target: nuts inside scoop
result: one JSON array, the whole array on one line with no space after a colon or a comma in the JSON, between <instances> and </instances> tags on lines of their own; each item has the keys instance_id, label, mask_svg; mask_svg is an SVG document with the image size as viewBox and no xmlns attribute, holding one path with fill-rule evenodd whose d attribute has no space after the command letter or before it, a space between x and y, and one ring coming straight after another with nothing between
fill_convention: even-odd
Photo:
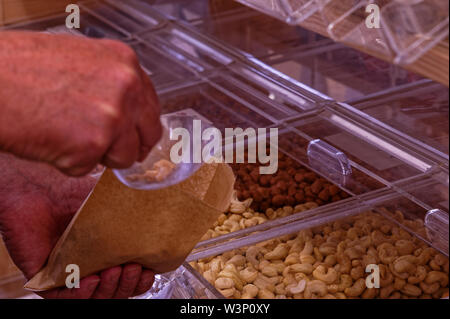
<instances>
[{"instance_id":1,"label":"nuts inside scoop","mask_svg":"<svg viewBox=\"0 0 450 319\"><path fill-rule=\"evenodd\" d=\"M147 170L142 174L132 174L126 177L129 182L147 182L151 183L154 182L162 182L172 174L176 167L175 164L165 159L163 159L154 163L152 169Z\"/></svg>"}]
</instances>

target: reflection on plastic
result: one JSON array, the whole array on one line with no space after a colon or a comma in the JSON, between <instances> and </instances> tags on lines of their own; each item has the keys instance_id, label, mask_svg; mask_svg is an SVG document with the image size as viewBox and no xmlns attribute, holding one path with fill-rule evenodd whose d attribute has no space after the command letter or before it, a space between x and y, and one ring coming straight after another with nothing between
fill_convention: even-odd
<instances>
[{"instance_id":1,"label":"reflection on plastic","mask_svg":"<svg viewBox=\"0 0 450 319\"><path fill-rule=\"evenodd\" d=\"M449 249L449 217L447 213L439 209L432 209L426 214L425 219L425 225L427 228L428 238L432 241L433 245L448 255Z\"/></svg>"}]
</instances>

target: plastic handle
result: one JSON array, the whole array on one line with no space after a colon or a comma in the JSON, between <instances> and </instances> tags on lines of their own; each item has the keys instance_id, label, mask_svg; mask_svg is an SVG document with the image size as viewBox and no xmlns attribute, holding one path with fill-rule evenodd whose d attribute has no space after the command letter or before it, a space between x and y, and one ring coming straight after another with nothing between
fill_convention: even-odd
<instances>
[{"instance_id":1,"label":"plastic handle","mask_svg":"<svg viewBox=\"0 0 450 319\"><path fill-rule=\"evenodd\" d=\"M425 225L427 228L428 235L433 244L444 252L448 255L449 249L449 217L447 213L439 209L433 209L428 211L425 217Z\"/></svg>"},{"instance_id":2,"label":"plastic handle","mask_svg":"<svg viewBox=\"0 0 450 319\"><path fill-rule=\"evenodd\" d=\"M337 173L343 176L351 175L352 171L351 166L347 157L343 152L335 148L329 144L319 139L317 139L310 142L307 149L307 153L309 161L314 166L320 165L322 168L327 170L331 173Z\"/></svg>"}]
</instances>

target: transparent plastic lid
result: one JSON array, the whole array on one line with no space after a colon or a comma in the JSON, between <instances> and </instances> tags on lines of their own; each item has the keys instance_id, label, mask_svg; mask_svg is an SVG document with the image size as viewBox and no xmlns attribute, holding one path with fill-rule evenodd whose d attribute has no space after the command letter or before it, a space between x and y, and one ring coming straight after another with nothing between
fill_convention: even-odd
<instances>
[{"instance_id":1,"label":"transparent plastic lid","mask_svg":"<svg viewBox=\"0 0 450 319\"><path fill-rule=\"evenodd\" d=\"M440 0L416 0L414 1L392 1L384 7L381 12L381 16L385 33L396 54L395 63L411 63L441 40L448 36L449 18L449 2Z\"/></svg>"},{"instance_id":2,"label":"transparent plastic lid","mask_svg":"<svg viewBox=\"0 0 450 319\"><path fill-rule=\"evenodd\" d=\"M289 52L285 53L281 52L272 56L265 58L264 62L294 79L338 101L345 101L350 99L361 98L369 94L420 79L420 77L405 70L400 67L378 59L354 49L346 47L341 44L332 43L318 47L306 48L293 53Z\"/></svg>"},{"instance_id":3,"label":"transparent plastic lid","mask_svg":"<svg viewBox=\"0 0 450 319\"><path fill-rule=\"evenodd\" d=\"M169 18L192 23L195 23L199 21L213 19L219 16L225 16L234 15L241 12L242 10L247 11L249 10L237 2L233 1L219 1L215 0L211 1L199 0L192 0L188 1L182 0L173 0L169 1L163 0L141 0L144 2L151 4L154 9Z\"/></svg>"},{"instance_id":4,"label":"transparent plastic lid","mask_svg":"<svg viewBox=\"0 0 450 319\"><path fill-rule=\"evenodd\" d=\"M265 117L257 110L258 106L237 97L234 93L240 90L238 87L230 87L223 91L219 86L215 87L210 84L200 84L188 85L186 88L173 89L161 92L160 97L163 114L176 112L193 113L197 114L211 123L223 133L225 132L225 128L241 128L245 129L249 127L258 128L268 127L274 123Z\"/></svg>"},{"instance_id":5,"label":"transparent plastic lid","mask_svg":"<svg viewBox=\"0 0 450 319\"><path fill-rule=\"evenodd\" d=\"M442 85L425 80L396 89L383 92L361 99L349 102L350 105L390 126L396 130L422 142L424 148L433 148L441 152L448 162L449 146L449 95L448 88Z\"/></svg>"},{"instance_id":6,"label":"transparent plastic lid","mask_svg":"<svg viewBox=\"0 0 450 319\"><path fill-rule=\"evenodd\" d=\"M129 43L133 48L137 54L142 67L149 76L157 89L173 85L177 83L189 81L191 79L195 79L195 75L191 68L181 60L173 57L165 53L164 48L158 45L158 43L153 43L146 41L135 40L135 41Z\"/></svg>"},{"instance_id":7,"label":"transparent plastic lid","mask_svg":"<svg viewBox=\"0 0 450 319\"><path fill-rule=\"evenodd\" d=\"M305 50L310 50L326 44L332 43L332 41L298 26L291 26L283 22L266 15L252 11L241 14L236 14L232 16L218 17L202 21L194 25L196 29L211 36L230 47L236 48L258 58L262 58L273 55L282 55L288 52L302 52Z\"/></svg>"},{"instance_id":8,"label":"transparent plastic lid","mask_svg":"<svg viewBox=\"0 0 450 319\"><path fill-rule=\"evenodd\" d=\"M198 72L202 72L208 69L229 65L233 62L233 58L228 54L224 52L206 38L192 32L180 26L180 27L171 26L159 32L144 34L140 36L142 39L151 43L157 41L165 47L166 54L178 59L189 60L190 65Z\"/></svg>"},{"instance_id":9,"label":"transparent plastic lid","mask_svg":"<svg viewBox=\"0 0 450 319\"><path fill-rule=\"evenodd\" d=\"M408 148L408 145L401 145L401 141L388 138L381 127L377 127L363 119L325 109L313 115L302 116L297 120L292 120L286 124L293 128L297 135L296 142L292 142L298 145L299 152L306 152L308 145L312 140L319 139L329 144L346 155L352 165L353 173L360 171L377 179L383 183L387 184L416 176L429 171L433 166L432 162Z\"/></svg>"},{"instance_id":10,"label":"transparent plastic lid","mask_svg":"<svg viewBox=\"0 0 450 319\"><path fill-rule=\"evenodd\" d=\"M280 151L285 153L303 165L315 171L329 180L333 183L340 186L344 191L351 195L359 195L383 188L385 184L377 179L375 175L368 171L364 167L357 165L349 160L352 158L347 149L340 147L343 145L336 145L326 140L308 137L292 127L280 130L279 140L278 142Z\"/></svg>"}]
</instances>

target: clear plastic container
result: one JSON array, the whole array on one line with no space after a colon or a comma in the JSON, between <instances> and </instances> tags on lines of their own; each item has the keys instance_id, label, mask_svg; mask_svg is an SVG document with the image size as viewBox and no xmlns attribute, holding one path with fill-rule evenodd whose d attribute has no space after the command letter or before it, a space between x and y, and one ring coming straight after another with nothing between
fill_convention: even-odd
<instances>
[{"instance_id":1,"label":"clear plastic container","mask_svg":"<svg viewBox=\"0 0 450 319\"><path fill-rule=\"evenodd\" d=\"M79 3L81 14L80 23L80 29L69 29L65 28L65 21L68 14L62 14L13 25L6 27L17 29L55 32L59 33L66 32L76 32L94 38L110 38L122 40L129 40L132 34L141 31L157 29L164 25L164 21L148 6L144 6L138 1L130 1L126 3L114 0L108 0L103 2L97 1L85 1Z\"/></svg>"},{"instance_id":2,"label":"clear plastic container","mask_svg":"<svg viewBox=\"0 0 450 319\"><path fill-rule=\"evenodd\" d=\"M449 2L444 0L417 0L415 1L392 1L382 8L381 15L383 25L383 29L396 55L395 63L400 63L407 64L416 60L427 51L439 42L447 37L449 33Z\"/></svg>"},{"instance_id":3,"label":"clear plastic container","mask_svg":"<svg viewBox=\"0 0 450 319\"><path fill-rule=\"evenodd\" d=\"M393 60L396 64L408 64L414 62L436 44L448 36L449 17L448 12L448 1L443 0L423 1L425 0L405 1L398 0L376 2L368 0L361 1L343 0L269 0L262 1L254 0L238 0L242 3L291 24L303 24L328 33L334 40L365 49ZM367 17L373 13L373 4L378 12L378 19L379 27L367 27Z\"/></svg>"},{"instance_id":4,"label":"clear plastic container","mask_svg":"<svg viewBox=\"0 0 450 319\"><path fill-rule=\"evenodd\" d=\"M224 16L233 16L250 10L247 7L243 6L237 2L225 0L192 0L188 1L182 0L173 0L169 1L163 0L142 0L151 5L156 10L168 18L191 23L194 24L200 21L212 19Z\"/></svg>"},{"instance_id":5,"label":"clear plastic container","mask_svg":"<svg viewBox=\"0 0 450 319\"><path fill-rule=\"evenodd\" d=\"M192 32L182 26L175 26L171 25L161 31L145 33L139 35L139 39L152 44L157 43L163 47L166 53L173 58L178 59L182 63L186 63L197 72L203 72L214 68L226 66L230 64L234 61L231 55L219 48L206 37Z\"/></svg>"},{"instance_id":6,"label":"clear plastic container","mask_svg":"<svg viewBox=\"0 0 450 319\"><path fill-rule=\"evenodd\" d=\"M241 51L254 56L258 58L262 58L273 55L304 52L333 42L319 35L298 26L291 26L269 16L251 11L244 14L208 19L195 24L194 27L201 32L207 34L223 43L240 50Z\"/></svg>"},{"instance_id":7,"label":"clear plastic container","mask_svg":"<svg viewBox=\"0 0 450 319\"><path fill-rule=\"evenodd\" d=\"M228 88L228 92L217 86L207 83L190 84L184 87L170 89L161 92L160 97L163 114L169 113L180 112L180 114L195 114L203 118L218 128L224 133L226 128L233 128L240 127L244 129L248 127L259 128L270 126L274 122L260 114L259 108L269 108L268 106L264 106L263 101L259 101L262 105L260 106L235 97L227 92L235 93L242 90L238 87Z\"/></svg>"},{"instance_id":8,"label":"clear plastic container","mask_svg":"<svg viewBox=\"0 0 450 319\"><path fill-rule=\"evenodd\" d=\"M223 299L223 296L209 283L187 263L185 263L175 271L155 276L155 281L151 289L142 295L136 297L133 299Z\"/></svg>"},{"instance_id":9,"label":"clear plastic container","mask_svg":"<svg viewBox=\"0 0 450 319\"><path fill-rule=\"evenodd\" d=\"M276 226L244 237L235 237L195 251L186 260L214 286L217 279L222 277L233 278L234 284L231 290L217 289L229 298L242 298L243 286L251 282L259 288L255 298L379 298L383 299L392 298L442 298L448 291L448 240L436 242L436 237L430 231L430 225L438 226L433 229L448 228L448 217L430 218L430 214L422 207L395 193L390 193L382 199L371 200L362 198L362 202L342 206L319 215ZM367 278L371 271L365 271L368 264L379 268L380 274L379 288L370 288L365 285ZM432 276L427 274L433 269L443 278L440 285L430 290L423 280L428 277L427 282L431 281ZM301 289L301 280L314 280L323 282L314 284L324 287L316 291L312 288ZM400 264L405 260L415 260L417 265L409 270L401 270ZM395 277L401 278L411 284L388 287L394 283ZM350 280L346 286L332 286L343 284L345 280ZM418 276L419 272L424 272L425 277Z\"/></svg>"},{"instance_id":10,"label":"clear plastic container","mask_svg":"<svg viewBox=\"0 0 450 319\"><path fill-rule=\"evenodd\" d=\"M211 76L209 80L222 90L229 92L229 94L253 104L256 107L268 118L276 122L283 121L289 118L296 116L301 113L307 112L317 108L317 104L325 101L327 97L304 85L293 83L269 68L265 69L260 67L260 65L250 66L239 63L234 63L225 71L221 71L219 76ZM234 89L239 87L239 90ZM264 101L263 103L257 101Z\"/></svg>"},{"instance_id":11,"label":"clear plastic container","mask_svg":"<svg viewBox=\"0 0 450 319\"><path fill-rule=\"evenodd\" d=\"M449 146L449 95L448 88L442 85L434 83L428 80L424 80L413 84L400 87L396 89L386 91L348 102L352 106L356 108L405 135L405 139L409 136L421 142L422 147L429 150L448 162Z\"/></svg>"},{"instance_id":12,"label":"clear plastic container","mask_svg":"<svg viewBox=\"0 0 450 319\"><path fill-rule=\"evenodd\" d=\"M298 155L305 157L307 146L313 140L320 139L344 153L350 161L352 168L355 168L351 176L359 171L387 185L391 183L432 171L436 164L428 158L426 152L422 153L414 149L405 141L399 137L387 135L382 126L378 126L369 118L356 117L352 112L342 112L338 108L326 107L312 115L300 116L298 120L292 120L286 124L293 128L298 136L295 142Z\"/></svg>"},{"instance_id":13,"label":"clear plastic container","mask_svg":"<svg viewBox=\"0 0 450 319\"><path fill-rule=\"evenodd\" d=\"M163 45L153 42L135 40L127 43L133 47L133 48L137 54L142 67L149 76L155 86L158 90L167 87L169 87L181 82L192 81L196 81L195 68L190 68L190 65L181 59L166 53Z\"/></svg>"},{"instance_id":14,"label":"clear plastic container","mask_svg":"<svg viewBox=\"0 0 450 319\"><path fill-rule=\"evenodd\" d=\"M345 101L350 99L361 98L369 94L415 81L420 79L420 77L405 70L400 67L378 59L354 49L349 48L339 44L331 44L305 50L300 50L294 53L290 52L276 54L266 58L263 61L288 76L328 96L337 101Z\"/></svg>"}]
</instances>

